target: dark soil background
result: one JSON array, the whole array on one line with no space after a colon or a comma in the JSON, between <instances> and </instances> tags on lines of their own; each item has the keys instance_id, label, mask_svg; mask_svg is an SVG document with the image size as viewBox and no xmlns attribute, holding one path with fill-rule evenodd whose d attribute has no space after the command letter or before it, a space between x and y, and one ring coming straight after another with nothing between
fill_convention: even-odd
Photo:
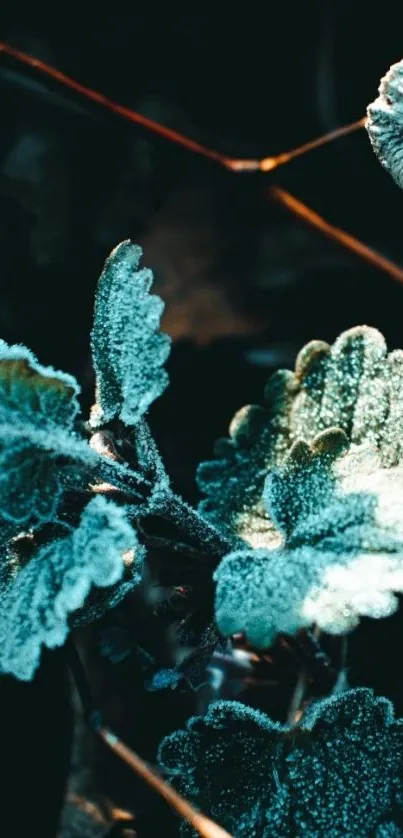
<instances>
[{"instance_id":1,"label":"dark soil background","mask_svg":"<svg viewBox=\"0 0 403 838\"><path fill-rule=\"evenodd\" d=\"M129 237L144 246L144 262L155 271L155 287L167 303L164 326L175 342L169 366L171 387L152 409L151 424L179 492L193 502L197 497L194 479L195 464L210 455L215 438L225 434L231 415L244 403L259 402L267 375L278 366L291 366L300 345L314 337L332 341L341 330L362 322L382 329L391 349L403 346L403 285L325 240L266 199L270 183L280 184L329 220L403 265L403 194L377 163L364 130L334 143L268 175L236 175L114 116L0 53L0 332L5 341L29 344L42 362L72 372L82 381L84 409L91 405L93 380L88 352L94 289L105 256L121 240ZM308 0L304 2L224 5L212 11L205 4L99 4L78 10L66 5L49 6L3 3L0 13L0 39L49 63L88 86L211 147L241 158L277 154L363 115L389 65L403 56L403 42L398 3L385 1L377 8L360 0ZM60 759L42 749L19 720L25 696L34 729L47 679L42 675L33 687L16 686L0 684L9 719L11 754L18 736L29 759L22 759L21 782L9 785L6 812L19 815L11 835L54 835L53 802L65 777L65 748L60 745ZM393 698L403 712L403 689L395 657L399 656L402 620L398 617L362 627L352 642L351 678ZM135 747L150 758L159 737L179 724L193 702L185 696L145 694L126 671L114 677L125 697L125 710L118 701L113 718L136 716L138 723L127 734ZM168 834L167 817L140 785L131 807L139 812L138 835ZM42 799L41 821L23 805L26 782ZM116 800L119 774L109 761L100 781ZM60 742L67 734L66 714L60 710ZM32 772L32 749L37 749L39 770ZM59 719L56 698L51 714Z\"/></svg>"}]
</instances>

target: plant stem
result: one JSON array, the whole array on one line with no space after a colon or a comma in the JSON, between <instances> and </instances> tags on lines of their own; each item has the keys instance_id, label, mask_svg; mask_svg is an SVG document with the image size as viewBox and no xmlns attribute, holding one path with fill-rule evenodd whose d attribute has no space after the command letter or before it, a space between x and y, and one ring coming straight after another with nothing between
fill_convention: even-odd
<instances>
[{"instance_id":1,"label":"plant stem","mask_svg":"<svg viewBox=\"0 0 403 838\"><path fill-rule=\"evenodd\" d=\"M152 489L152 484L148 481L138 472L116 461L101 456L96 471L96 476L115 487L124 491L131 495L134 501L146 501Z\"/></svg>"},{"instance_id":2,"label":"plant stem","mask_svg":"<svg viewBox=\"0 0 403 838\"><path fill-rule=\"evenodd\" d=\"M137 754L124 743L111 731L105 727L101 727L97 732L100 737L111 750L137 774L141 777L156 791L183 817L205 838L231 838L230 834L204 815L187 801L173 788Z\"/></svg>"},{"instance_id":3,"label":"plant stem","mask_svg":"<svg viewBox=\"0 0 403 838\"><path fill-rule=\"evenodd\" d=\"M151 787L166 800L179 815L187 820L199 833L204 838L233 838L230 834L203 814L193 806L174 789L152 768L136 753L123 742L115 733L102 723L101 713L95 709L91 688L85 671L74 641L70 638L67 644L69 663L82 704L85 718L103 742L124 762Z\"/></svg>"},{"instance_id":4,"label":"plant stem","mask_svg":"<svg viewBox=\"0 0 403 838\"><path fill-rule=\"evenodd\" d=\"M168 490L155 499L152 513L173 524L188 535L191 541L206 552L214 556L216 566L225 555L244 543L239 539L230 539L218 530L181 498Z\"/></svg>"}]
</instances>

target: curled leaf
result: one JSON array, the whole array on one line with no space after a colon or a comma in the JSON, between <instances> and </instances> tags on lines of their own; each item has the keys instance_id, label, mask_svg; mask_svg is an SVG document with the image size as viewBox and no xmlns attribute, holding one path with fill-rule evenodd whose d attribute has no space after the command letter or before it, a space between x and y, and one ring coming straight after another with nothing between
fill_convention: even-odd
<instances>
[{"instance_id":1,"label":"curled leaf","mask_svg":"<svg viewBox=\"0 0 403 838\"><path fill-rule=\"evenodd\" d=\"M160 298L149 293L153 278L151 270L139 267L142 252L141 248L125 240L113 250L106 262L98 284L91 341L96 380L96 403L92 411L91 424L96 427L118 416L127 425L135 425L147 411L151 403L162 394L168 383L167 372L162 368L170 352L170 338L158 331L164 304Z\"/></svg>"},{"instance_id":2,"label":"curled leaf","mask_svg":"<svg viewBox=\"0 0 403 838\"><path fill-rule=\"evenodd\" d=\"M79 386L72 376L40 365L33 354L24 346L8 346L4 341L0 341L0 514L2 518L17 525L38 523L53 519L67 475L66 465L71 462L89 466L94 458L88 446L73 433L73 424L79 410L78 400ZM76 471L77 481L80 474Z\"/></svg>"},{"instance_id":3,"label":"curled leaf","mask_svg":"<svg viewBox=\"0 0 403 838\"><path fill-rule=\"evenodd\" d=\"M40 365L32 352L22 345L8 346L4 341L0 341L0 423L9 422L32 425L39 427L63 426L70 429L79 410L79 405L77 400L80 390L78 383L71 375Z\"/></svg>"},{"instance_id":4,"label":"curled leaf","mask_svg":"<svg viewBox=\"0 0 403 838\"><path fill-rule=\"evenodd\" d=\"M133 575L139 582L143 551L121 508L101 497L96 497L84 509L79 526L64 538L60 538L39 549L22 568L5 578L0 588L0 670L4 673L9 673L22 680L31 680L38 665L42 646L52 648L63 645L68 634L71 615L83 607L92 588L105 588L116 585L123 576L125 568L124 554L130 550L135 550L135 566Z\"/></svg>"}]
</instances>

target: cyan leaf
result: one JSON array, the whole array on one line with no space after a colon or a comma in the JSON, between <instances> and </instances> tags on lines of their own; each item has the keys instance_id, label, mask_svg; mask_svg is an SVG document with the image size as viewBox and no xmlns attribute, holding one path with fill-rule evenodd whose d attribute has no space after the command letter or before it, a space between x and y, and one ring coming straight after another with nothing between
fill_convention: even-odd
<instances>
[{"instance_id":1,"label":"cyan leaf","mask_svg":"<svg viewBox=\"0 0 403 838\"><path fill-rule=\"evenodd\" d=\"M88 476L97 461L97 456L85 441L64 430L56 427L42 430L28 425L0 425L0 514L3 519L26 525L37 525L54 519L64 488L84 487L88 485Z\"/></svg>"},{"instance_id":2,"label":"cyan leaf","mask_svg":"<svg viewBox=\"0 0 403 838\"><path fill-rule=\"evenodd\" d=\"M98 284L91 341L94 368L96 373L96 403L92 411L91 424L96 427L118 416L127 425L135 425L147 411L152 402L162 394L168 383L167 374L163 366L170 352L170 338L158 331L164 304L160 298L149 293L153 278L151 270L139 267L142 254L141 248L125 240L115 248L107 259Z\"/></svg>"},{"instance_id":3,"label":"cyan leaf","mask_svg":"<svg viewBox=\"0 0 403 838\"><path fill-rule=\"evenodd\" d=\"M367 115L366 126L372 146L380 162L402 189L403 185L403 148L402 137L403 115L403 60L392 65L380 82L379 95L367 108Z\"/></svg>"},{"instance_id":4,"label":"cyan leaf","mask_svg":"<svg viewBox=\"0 0 403 838\"><path fill-rule=\"evenodd\" d=\"M353 689L334 697L318 701L306 712L298 726L293 728L276 723L262 713L236 702L219 701L209 706L206 716L190 718L185 729L172 734L162 741L158 757L172 784L187 798L237 838L273 838L339 837L363 838L399 835L397 830L403 815L403 723L394 719L392 704L385 699L374 697L370 689ZM183 835L195 834L187 827L183 827Z\"/></svg>"},{"instance_id":5,"label":"cyan leaf","mask_svg":"<svg viewBox=\"0 0 403 838\"><path fill-rule=\"evenodd\" d=\"M78 401L79 387L73 376L40 365L33 354L23 346L8 346L4 341L0 341L0 515L5 521L28 525L50 520L54 517L67 474L64 467L69 461L89 466L95 456L87 445L73 433L73 424L79 409Z\"/></svg>"},{"instance_id":6,"label":"cyan leaf","mask_svg":"<svg viewBox=\"0 0 403 838\"><path fill-rule=\"evenodd\" d=\"M39 364L32 352L22 345L8 346L4 341L0 341L0 424L29 425L39 428L61 426L67 429L71 428L80 408L77 399L81 389L73 376Z\"/></svg>"},{"instance_id":7,"label":"cyan leaf","mask_svg":"<svg viewBox=\"0 0 403 838\"><path fill-rule=\"evenodd\" d=\"M266 390L264 407L250 406L239 410L230 426L230 439L217 441L214 460L200 465L198 475L199 486L205 496L200 505L201 512L208 517L219 527L242 538L253 547L272 548L280 543L280 536L263 503L263 489L267 474L280 466L293 444L299 440L310 442L321 432L334 428L342 429L350 442L355 444L370 443L379 453L383 467L399 465L403 458L403 351L397 350L388 355L382 334L372 328L363 325L344 332L332 346L320 341L313 341L303 348L297 358L295 372L279 371L269 380Z\"/></svg>"},{"instance_id":8,"label":"cyan leaf","mask_svg":"<svg viewBox=\"0 0 403 838\"><path fill-rule=\"evenodd\" d=\"M63 645L68 634L70 618L78 609L82 609L92 589L115 586L124 575L126 557L132 551L133 574L139 582L144 549L139 546L136 535L126 519L123 509L101 497L92 499L84 510L79 526L64 538L60 538L41 548L28 560L25 566L3 581L0 591L0 670L23 680L31 680L39 663L42 646L53 648Z\"/></svg>"},{"instance_id":9,"label":"cyan leaf","mask_svg":"<svg viewBox=\"0 0 403 838\"><path fill-rule=\"evenodd\" d=\"M388 616L398 608L396 593L403 593L403 467L382 468L379 454L366 444L345 449L346 437L341 431L329 431L318 435L310 447L306 443L296 442L282 467L267 476L264 498L270 519L275 522L283 542L275 549L239 549L225 558L216 570L216 621L221 632L227 636L240 632L245 634L250 642L259 647L269 647L278 633L293 633L314 623L327 633L342 634L354 628L362 616L377 618Z\"/></svg>"}]
</instances>

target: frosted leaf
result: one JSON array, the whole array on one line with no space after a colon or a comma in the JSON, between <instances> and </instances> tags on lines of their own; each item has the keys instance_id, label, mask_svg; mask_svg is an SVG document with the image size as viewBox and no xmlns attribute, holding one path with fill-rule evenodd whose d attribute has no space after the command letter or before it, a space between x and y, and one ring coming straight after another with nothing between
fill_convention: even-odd
<instances>
[{"instance_id":1,"label":"frosted leaf","mask_svg":"<svg viewBox=\"0 0 403 838\"><path fill-rule=\"evenodd\" d=\"M129 550L135 550L137 580L139 582L143 548L139 547L135 533L127 521L122 508L98 496L88 504L83 513L79 526L64 538L60 538L39 549L30 560L3 585L0 591L0 672L9 673L22 680L31 680L38 665L42 646L53 648L63 645L68 634L70 616L83 606L91 590L115 585L122 578L124 571L124 554Z\"/></svg>"},{"instance_id":2,"label":"frosted leaf","mask_svg":"<svg viewBox=\"0 0 403 838\"><path fill-rule=\"evenodd\" d=\"M396 593L403 593L403 467L382 468L380 454L366 444L349 448L343 454L346 438L341 431L328 431L319 435L310 447L304 442L295 443L285 463L267 478L264 495L270 517L276 524L283 540L282 545L275 549L237 550L225 558L216 570L216 621L221 632L228 637L241 631L257 647L269 647L279 632L293 633L314 623L328 633L340 634L352 630L363 616L378 618L389 616L397 607Z\"/></svg>"},{"instance_id":3,"label":"frosted leaf","mask_svg":"<svg viewBox=\"0 0 403 838\"><path fill-rule=\"evenodd\" d=\"M57 426L71 427L79 409L77 398L80 392L79 384L71 375L40 365L32 352L22 345L8 346L4 341L0 341L0 424L28 424L39 428Z\"/></svg>"},{"instance_id":4,"label":"frosted leaf","mask_svg":"<svg viewBox=\"0 0 403 838\"><path fill-rule=\"evenodd\" d=\"M289 413L295 382L292 373L281 372L272 377L266 390L266 407L246 406L237 413L231 423L229 439L218 440L215 447L216 460L200 463L197 474L199 488L207 496L199 505L200 512L231 536L235 533L254 546L267 545L274 546L279 540L275 527L268 518L262 500L264 480L269 470L281 462L290 444Z\"/></svg>"},{"instance_id":5,"label":"frosted leaf","mask_svg":"<svg viewBox=\"0 0 403 838\"><path fill-rule=\"evenodd\" d=\"M364 326L344 331L332 346L320 341L312 341L301 350L296 361L295 372L279 371L269 380L265 395L265 407L248 406L237 413L230 427L230 438L218 441L215 451L216 460L200 464L198 475L199 487L205 496L199 510L221 528L238 535L253 547L276 547L280 541L278 530L268 515L262 500L263 486L268 473L280 466L291 447L297 440L312 441L319 433L331 428L341 428L353 444L371 443L380 454L382 466L392 466L401 462L403 453L403 351L394 351L388 355L384 339L376 329Z\"/></svg>"},{"instance_id":6,"label":"frosted leaf","mask_svg":"<svg viewBox=\"0 0 403 838\"><path fill-rule=\"evenodd\" d=\"M167 372L162 368L170 352L170 338L158 331L164 304L160 298L149 293L153 277L149 269L139 268L142 252L141 248L125 240L113 250L106 262L99 280L95 303L94 322L91 338L93 361L96 374L96 404L92 410L91 423L94 428L119 416L126 425L135 425L147 411L151 403L162 394L168 383Z\"/></svg>"},{"instance_id":7,"label":"frosted leaf","mask_svg":"<svg viewBox=\"0 0 403 838\"><path fill-rule=\"evenodd\" d=\"M316 702L305 714L297 728L277 724L264 714L237 702L221 701L211 704L205 717L192 717L185 728L165 738L160 745L158 758L170 781L183 795L237 838L280 838L314 836L363 838L399 835L398 826L402 818L403 724L394 718L392 705L386 699L374 697L370 689L356 689ZM194 835L183 828L183 834Z\"/></svg>"},{"instance_id":8,"label":"frosted leaf","mask_svg":"<svg viewBox=\"0 0 403 838\"><path fill-rule=\"evenodd\" d=\"M77 398L79 387L73 376L40 365L33 354L23 346L8 346L4 341L0 341L0 516L10 522L31 524L53 519L67 475L67 464L73 462L89 466L96 459L85 442L76 437L72 431L74 421L79 409ZM79 481L78 470L76 476Z\"/></svg>"},{"instance_id":9,"label":"frosted leaf","mask_svg":"<svg viewBox=\"0 0 403 838\"><path fill-rule=\"evenodd\" d=\"M379 95L367 108L367 114L366 127L374 150L381 163L399 186L403 188L403 144L402 140L403 120L403 60L392 65L380 82Z\"/></svg>"},{"instance_id":10,"label":"frosted leaf","mask_svg":"<svg viewBox=\"0 0 403 838\"><path fill-rule=\"evenodd\" d=\"M238 838L265 834L263 830L257 833L257 826L263 827L266 812L274 798L272 784L273 759L281 726L273 722L262 713L236 702L218 701L210 706L205 717L193 717L187 722L186 729L171 734L162 741L158 754L158 762L167 774L167 778L185 797ZM196 834L190 830L189 835Z\"/></svg>"},{"instance_id":11,"label":"frosted leaf","mask_svg":"<svg viewBox=\"0 0 403 838\"><path fill-rule=\"evenodd\" d=\"M389 821L380 825L376 830L374 838L403 838L403 829L395 823Z\"/></svg>"},{"instance_id":12,"label":"frosted leaf","mask_svg":"<svg viewBox=\"0 0 403 838\"><path fill-rule=\"evenodd\" d=\"M84 441L57 427L44 430L32 428L28 425L20 427L16 425L0 425L0 514L2 518L21 524L39 524L53 519L60 501L62 493L67 486L87 485L88 481L83 475L97 463L97 456ZM81 476L80 467L84 470Z\"/></svg>"}]
</instances>

